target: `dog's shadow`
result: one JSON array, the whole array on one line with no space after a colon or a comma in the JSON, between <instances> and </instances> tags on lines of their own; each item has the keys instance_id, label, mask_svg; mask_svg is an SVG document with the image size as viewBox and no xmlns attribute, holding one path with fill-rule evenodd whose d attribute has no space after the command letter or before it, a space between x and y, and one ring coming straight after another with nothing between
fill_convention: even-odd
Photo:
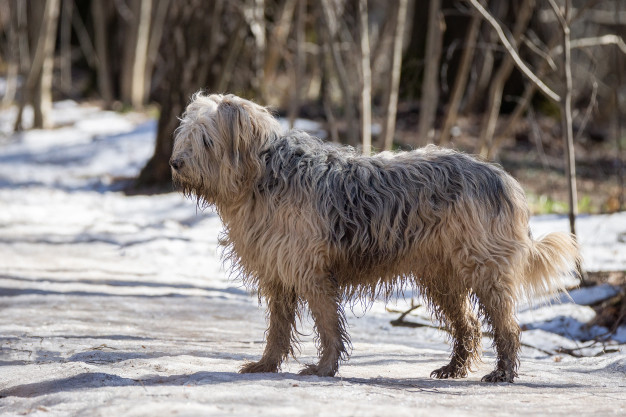
<instances>
[{"instance_id":1,"label":"dog's shadow","mask_svg":"<svg viewBox=\"0 0 626 417\"><path fill-rule=\"evenodd\" d=\"M377 377L373 378L351 377L327 377L303 376L292 373L273 373L241 374L234 372L202 371L197 373L166 376L160 376L156 375L135 379L102 372L86 372L69 377L15 386L0 391L0 398L11 397L35 397L63 392L112 387L140 386L144 387L165 386L199 386L223 384L243 384L256 381L272 381L301 388L303 383L320 386L331 386L360 385L385 389L402 389L447 394L456 394L449 389L461 389L476 386L486 386L490 384L474 380L440 380L428 378L397 378ZM556 388L581 388L578 384L542 384L515 382L514 386L522 386L535 389ZM507 383L497 384L507 386L513 386ZM457 395L462 395L463 391L458 391Z\"/></svg>"}]
</instances>

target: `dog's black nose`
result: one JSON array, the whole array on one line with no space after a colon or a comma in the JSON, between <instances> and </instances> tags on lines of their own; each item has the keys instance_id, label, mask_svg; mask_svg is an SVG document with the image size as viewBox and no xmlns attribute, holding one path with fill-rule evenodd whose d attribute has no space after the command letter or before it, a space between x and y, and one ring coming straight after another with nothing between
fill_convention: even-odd
<instances>
[{"instance_id":1,"label":"dog's black nose","mask_svg":"<svg viewBox=\"0 0 626 417\"><path fill-rule=\"evenodd\" d=\"M169 162L170 166L175 170L179 170L184 164L183 160L179 159L175 159L171 158Z\"/></svg>"}]
</instances>

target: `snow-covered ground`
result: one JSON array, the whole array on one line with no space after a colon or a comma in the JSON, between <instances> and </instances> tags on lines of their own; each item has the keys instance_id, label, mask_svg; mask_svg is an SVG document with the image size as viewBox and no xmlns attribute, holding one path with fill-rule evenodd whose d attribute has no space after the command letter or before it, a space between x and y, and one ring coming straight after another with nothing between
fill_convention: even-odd
<instances>
[{"instance_id":1,"label":"snow-covered ground","mask_svg":"<svg viewBox=\"0 0 626 417\"><path fill-rule=\"evenodd\" d=\"M230 278L220 259L217 237L221 227L219 218L209 210L203 212L177 193L129 197L113 190L116 178L136 175L152 152L156 123L137 114L117 114L69 102L56 103L54 113L57 129L9 135L13 111L0 112L0 415L160 416L171 415L363 416L456 415L623 415L626 411L626 327L609 337L605 328L585 326L596 313L587 305L616 293L617 288L608 285L574 291L559 304L520 309L519 318L524 328L520 375L515 384L486 384L479 381L494 365L489 339L484 338L485 360L464 380L433 380L428 374L446 362L450 351L443 332L431 327L392 327L389 322L399 316L387 309L406 310L410 300L398 300L386 305L375 301L365 314L356 305L348 320L353 343L352 356L335 378L304 377L296 375L301 366L316 359L310 320L305 319L299 361L289 360L281 374L240 375L236 371L243 362L261 357L266 319L256 297ZM586 267L591 270L626 270L626 212L610 215L581 217L578 226ZM567 219L557 216L543 216L531 220L534 235L556 230L567 230ZM430 324L428 312L420 307L406 319ZM561 353L563 348L581 357Z\"/></svg>"}]
</instances>

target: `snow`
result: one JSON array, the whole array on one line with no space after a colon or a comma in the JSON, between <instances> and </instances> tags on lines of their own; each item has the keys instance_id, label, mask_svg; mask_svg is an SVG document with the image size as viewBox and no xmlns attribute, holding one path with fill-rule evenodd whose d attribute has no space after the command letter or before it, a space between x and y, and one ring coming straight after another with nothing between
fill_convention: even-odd
<instances>
[{"instance_id":1,"label":"snow","mask_svg":"<svg viewBox=\"0 0 626 417\"><path fill-rule=\"evenodd\" d=\"M393 327L389 322L409 307L410 300L398 299L386 305L376 300L368 309L358 304L348 311L348 324L353 343L352 356L335 378L301 377L296 374L303 364L316 360L311 320L303 318L301 352L298 360L289 360L280 374L239 375L236 371L245 360L257 360L262 353L265 317L256 297L228 276L228 265L222 265L218 236L222 224L211 210L202 211L177 193L130 197L114 190L115 179L135 176L153 151L156 123L140 115L104 112L96 107L68 101L54 104L55 129L0 137L0 416L113 415L258 415L281 416L316 415L403 416L435 413L449 415L568 415L572 414L623 415L626 410L626 325L610 336L605 328L586 326L595 315L590 305L617 294L618 288L608 285L574 290L558 304L521 307L518 316L523 329L520 375L515 384L484 384L479 379L491 369L495 360L487 336L483 340L485 359L466 380L433 380L428 374L448 361L449 347L445 333L433 327ZM582 216L578 223L585 265L590 270L626 270L626 212L600 216ZM535 237L556 230L567 230L567 219L557 216L541 216L531 219ZM429 312L422 306L406 317L412 321L430 325ZM14 109L0 112L0 134L10 131Z\"/></svg>"}]
</instances>

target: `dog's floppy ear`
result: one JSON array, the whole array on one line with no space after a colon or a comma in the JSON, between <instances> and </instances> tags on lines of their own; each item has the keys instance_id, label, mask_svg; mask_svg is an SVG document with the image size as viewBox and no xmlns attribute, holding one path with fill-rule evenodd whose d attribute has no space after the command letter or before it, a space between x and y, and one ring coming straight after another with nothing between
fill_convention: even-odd
<instances>
[{"instance_id":1,"label":"dog's floppy ear","mask_svg":"<svg viewBox=\"0 0 626 417\"><path fill-rule=\"evenodd\" d=\"M253 133L252 124L247 106L240 100L232 96L226 96L218 105L216 117L217 125L221 136L225 138L229 146L228 150L233 162L237 164L240 159L242 153L247 153Z\"/></svg>"}]
</instances>

